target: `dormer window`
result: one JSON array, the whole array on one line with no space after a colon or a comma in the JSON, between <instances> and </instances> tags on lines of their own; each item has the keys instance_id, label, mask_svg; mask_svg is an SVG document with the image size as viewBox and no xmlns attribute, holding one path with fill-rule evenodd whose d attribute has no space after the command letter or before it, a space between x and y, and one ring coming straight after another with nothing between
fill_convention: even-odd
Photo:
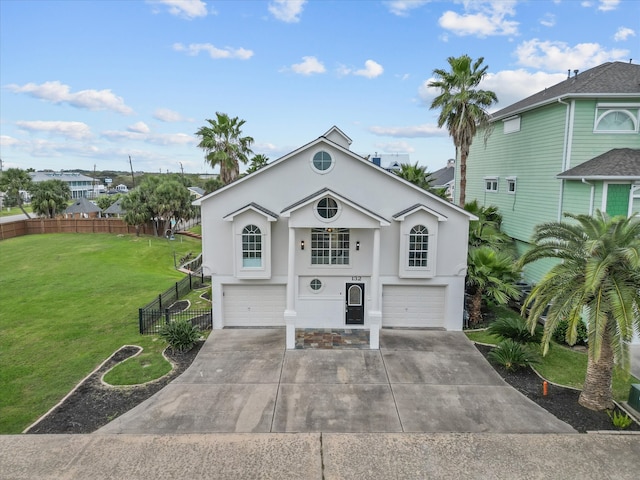
<instances>
[{"instance_id":1,"label":"dormer window","mask_svg":"<svg viewBox=\"0 0 640 480\"><path fill-rule=\"evenodd\" d=\"M262 237L260 229L254 225L249 225L244 228L242 234L242 264L243 268L257 268L262 267Z\"/></svg>"}]
</instances>

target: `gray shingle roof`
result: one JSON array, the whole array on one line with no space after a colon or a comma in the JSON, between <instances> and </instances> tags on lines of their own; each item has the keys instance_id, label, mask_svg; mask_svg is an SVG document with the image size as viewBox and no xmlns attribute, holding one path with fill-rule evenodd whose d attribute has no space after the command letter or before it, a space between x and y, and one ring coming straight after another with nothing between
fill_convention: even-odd
<instances>
[{"instance_id":1,"label":"gray shingle roof","mask_svg":"<svg viewBox=\"0 0 640 480\"><path fill-rule=\"evenodd\" d=\"M539 104L543 104L555 101L561 97L597 95L640 95L640 65L622 62L608 62L580 73L576 76L571 72L571 77L559 83L496 112L491 116L494 120L506 117Z\"/></svg>"},{"instance_id":2,"label":"gray shingle roof","mask_svg":"<svg viewBox=\"0 0 640 480\"><path fill-rule=\"evenodd\" d=\"M83 197L75 199L73 203L64 211L68 214L82 213L86 213L101 212L102 210L96 205L92 203L87 199Z\"/></svg>"},{"instance_id":3,"label":"gray shingle roof","mask_svg":"<svg viewBox=\"0 0 640 480\"><path fill-rule=\"evenodd\" d=\"M455 170L455 166L446 166L432 173L431 176L432 181L430 182L432 186L437 187L445 186L454 179Z\"/></svg>"},{"instance_id":4,"label":"gray shingle roof","mask_svg":"<svg viewBox=\"0 0 640 480\"><path fill-rule=\"evenodd\" d=\"M579 165L557 175L558 178L565 179L623 179L640 179L640 149L622 148L610 150Z\"/></svg>"},{"instance_id":5,"label":"gray shingle roof","mask_svg":"<svg viewBox=\"0 0 640 480\"><path fill-rule=\"evenodd\" d=\"M111 215L119 215L124 214L127 212L126 211L122 209L121 202L122 204L122 198L119 198L111 205L106 209L105 209L103 213Z\"/></svg>"}]
</instances>

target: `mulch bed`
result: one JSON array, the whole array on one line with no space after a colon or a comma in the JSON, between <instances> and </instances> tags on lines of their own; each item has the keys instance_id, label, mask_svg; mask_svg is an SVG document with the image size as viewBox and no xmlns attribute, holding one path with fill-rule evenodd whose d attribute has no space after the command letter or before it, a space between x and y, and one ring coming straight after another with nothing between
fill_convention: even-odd
<instances>
[{"instance_id":1,"label":"mulch bed","mask_svg":"<svg viewBox=\"0 0 640 480\"><path fill-rule=\"evenodd\" d=\"M114 387L103 384L100 379L107 371L118 363L134 355L139 350L134 347L123 347L106 363L83 383L60 405L26 433L33 434L80 434L93 432L139 404L154 394L183 372L192 363L205 341L199 341L190 352L183 353L173 352L169 349L164 353L175 366L170 373L155 381L143 385L135 386Z\"/></svg>"},{"instance_id":2,"label":"mulch bed","mask_svg":"<svg viewBox=\"0 0 640 480\"><path fill-rule=\"evenodd\" d=\"M509 371L498 365L492 365L495 370L513 387L561 420L570 425L579 432L584 433L588 431L611 430L616 430L610 418L606 412L597 412L581 406L577 401L581 391L549 384L547 397L543 395L543 379L539 377L533 369L529 367L520 369L514 372ZM476 348L486 357L492 347L476 344ZM640 425L635 421L626 431L640 431ZM621 410L616 407L617 412Z\"/></svg>"}]
</instances>

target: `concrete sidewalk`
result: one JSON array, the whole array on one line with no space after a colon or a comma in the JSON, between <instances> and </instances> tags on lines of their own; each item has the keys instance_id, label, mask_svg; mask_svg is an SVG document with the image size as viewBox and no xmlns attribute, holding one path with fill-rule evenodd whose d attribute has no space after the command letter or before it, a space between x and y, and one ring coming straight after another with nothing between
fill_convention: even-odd
<instances>
[{"instance_id":1,"label":"concrete sidewalk","mask_svg":"<svg viewBox=\"0 0 640 480\"><path fill-rule=\"evenodd\" d=\"M382 329L380 350L345 349L339 350L286 350L283 329L226 329L212 332L193 364L179 377L149 399L99 430L97 434L279 433L319 432L328 433L391 433L410 432L423 433L476 432L505 433L574 433L573 429L508 385L495 371L462 332Z\"/></svg>"},{"instance_id":2,"label":"concrete sidewalk","mask_svg":"<svg viewBox=\"0 0 640 480\"><path fill-rule=\"evenodd\" d=\"M640 469L640 435L580 434L557 435L477 434L306 434L110 435L30 435L0 436L0 477L4 480L93 480L234 479L299 479L303 480L386 479L533 479L599 479L636 480Z\"/></svg>"}]
</instances>

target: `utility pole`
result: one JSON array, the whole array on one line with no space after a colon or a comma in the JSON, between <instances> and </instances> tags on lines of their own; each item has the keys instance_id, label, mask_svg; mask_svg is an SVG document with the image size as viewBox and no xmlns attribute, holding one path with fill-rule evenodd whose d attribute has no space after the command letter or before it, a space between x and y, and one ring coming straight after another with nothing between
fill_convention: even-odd
<instances>
[{"instance_id":1,"label":"utility pole","mask_svg":"<svg viewBox=\"0 0 640 480\"><path fill-rule=\"evenodd\" d=\"M178 162L180 163L181 170L181 174L184 181L184 170L182 162Z\"/></svg>"},{"instance_id":2,"label":"utility pole","mask_svg":"<svg viewBox=\"0 0 640 480\"><path fill-rule=\"evenodd\" d=\"M129 154L129 159L131 172L132 180L132 188L135 188L135 179L132 164L131 156Z\"/></svg>"}]
</instances>

